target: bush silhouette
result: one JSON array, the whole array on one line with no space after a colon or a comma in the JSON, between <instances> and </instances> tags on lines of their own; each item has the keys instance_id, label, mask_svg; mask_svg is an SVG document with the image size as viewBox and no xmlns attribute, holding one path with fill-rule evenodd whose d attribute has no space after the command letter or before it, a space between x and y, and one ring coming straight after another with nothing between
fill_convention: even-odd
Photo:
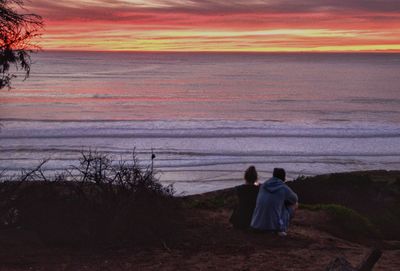
<instances>
[{"instance_id":1,"label":"bush silhouette","mask_svg":"<svg viewBox=\"0 0 400 271\"><path fill-rule=\"evenodd\" d=\"M141 167L133 153L131 161L113 161L109 156L95 152L82 153L78 166L69 169L51 178L46 177L42 170L43 163L32 171L27 172L11 181L3 181L0 186L0 215L3 227L18 227L36 232L46 243L63 244L91 245L100 244L126 244L130 245L163 242L176 232L180 208L173 196L174 191L172 186L163 187L155 177L150 167Z\"/></svg>"}]
</instances>

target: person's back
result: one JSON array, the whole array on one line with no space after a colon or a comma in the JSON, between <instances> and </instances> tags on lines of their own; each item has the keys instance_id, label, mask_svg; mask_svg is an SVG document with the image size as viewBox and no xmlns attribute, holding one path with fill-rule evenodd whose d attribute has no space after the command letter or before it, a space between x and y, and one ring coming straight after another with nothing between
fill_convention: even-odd
<instances>
[{"instance_id":1,"label":"person's back","mask_svg":"<svg viewBox=\"0 0 400 271\"><path fill-rule=\"evenodd\" d=\"M261 186L257 197L256 206L254 210L251 223L251 227L256 230L261 231L286 232L291 218L292 217L298 200L297 196L284 182L285 174L283 169L274 169L274 176L263 184Z\"/></svg>"},{"instance_id":2,"label":"person's back","mask_svg":"<svg viewBox=\"0 0 400 271\"><path fill-rule=\"evenodd\" d=\"M249 228L255 206L258 193L259 189L259 186L255 184L257 180L257 173L254 166L252 166L247 169L245 173L245 177L246 183L242 185L236 187L236 192L238 199L238 203L234 210L230 219L230 221L235 228L241 229L245 229Z\"/></svg>"},{"instance_id":3,"label":"person's back","mask_svg":"<svg viewBox=\"0 0 400 271\"><path fill-rule=\"evenodd\" d=\"M232 215L230 221L235 228L243 229L247 229L250 225L251 220L252 216L254 210L259 189L259 186L244 184L236 187L236 192L238 199L238 204L234 210Z\"/></svg>"}]
</instances>

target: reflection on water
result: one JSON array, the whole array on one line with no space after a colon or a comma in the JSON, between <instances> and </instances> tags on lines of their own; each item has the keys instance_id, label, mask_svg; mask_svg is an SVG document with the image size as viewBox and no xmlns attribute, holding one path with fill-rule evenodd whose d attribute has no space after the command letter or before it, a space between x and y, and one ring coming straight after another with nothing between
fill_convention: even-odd
<instances>
[{"instance_id":1,"label":"reflection on water","mask_svg":"<svg viewBox=\"0 0 400 271\"><path fill-rule=\"evenodd\" d=\"M157 154L155 165L163 182L174 183L179 192L194 193L242 183L243 170L250 164L256 165L262 179L268 178L272 169L277 166L286 168L290 176L352 170L381 169L398 169L400 165L400 54L262 54L122 53L75 53L45 52L36 56L31 77L27 82L16 82L14 90L0 92L0 117L4 126L0 133L0 169L8 169L10 173L36 165L41 158L53 158L46 168L52 172L75 163L80 151L90 148L111 153L117 158L128 157L134 148L145 163L149 161L152 148Z\"/></svg>"}]
</instances>

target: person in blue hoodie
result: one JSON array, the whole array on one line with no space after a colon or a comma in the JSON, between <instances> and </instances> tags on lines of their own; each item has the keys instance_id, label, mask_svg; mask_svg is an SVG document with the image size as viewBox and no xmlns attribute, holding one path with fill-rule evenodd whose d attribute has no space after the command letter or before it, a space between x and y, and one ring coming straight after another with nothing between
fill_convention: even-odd
<instances>
[{"instance_id":1,"label":"person in blue hoodie","mask_svg":"<svg viewBox=\"0 0 400 271\"><path fill-rule=\"evenodd\" d=\"M286 175L285 170L281 168L275 168L273 172L273 177L262 184L259 190L256 203L251 222L251 228L258 232L275 232L282 236L286 236L290 220L293 216L298 204L298 196L284 183Z\"/></svg>"}]
</instances>

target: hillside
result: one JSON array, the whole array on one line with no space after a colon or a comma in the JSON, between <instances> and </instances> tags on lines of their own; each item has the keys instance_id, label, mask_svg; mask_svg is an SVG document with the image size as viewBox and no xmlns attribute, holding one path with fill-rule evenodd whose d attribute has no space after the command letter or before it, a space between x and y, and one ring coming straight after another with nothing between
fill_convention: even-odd
<instances>
[{"instance_id":1,"label":"hillside","mask_svg":"<svg viewBox=\"0 0 400 271\"><path fill-rule=\"evenodd\" d=\"M397 231L382 232L385 228L385 224L376 224L368 215L368 209L374 214L378 209L365 208L371 204L380 208L398 203L399 197L395 198L399 172L373 172L350 173L319 176L298 180L290 185L298 191L301 201L307 203L301 207L293 221L287 237L283 238L270 234L257 234L235 230L228 222L232 207L235 203L234 189L229 189L182 198L175 198L182 203L178 216L174 217L176 228L157 241L138 245L123 245L118 243L92 246L56 246L47 244L34 232L27 229L0 229L0 270L223 270L323 270L335 257L344 257L354 266L358 265L373 246L383 250L383 254L373 270L398 270L400 266L400 240L384 238L387 236L397 236ZM329 198L322 192L312 193L308 186L317 187L325 183L328 188L326 193L348 200L343 191L350 191L353 200L340 202ZM356 198L376 189L376 182L387 191L392 191L390 195L381 191L382 198L366 201ZM354 181L338 184L329 184L335 178ZM322 199L308 198L303 189L311 195L319 195ZM362 183L363 176L368 176L371 182ZM356 204L361 200L365 202L360 207ZM353 187L352 182L359 184ZM353 189L361 192L356 194Z\"/></svg>"}]
</instances>

